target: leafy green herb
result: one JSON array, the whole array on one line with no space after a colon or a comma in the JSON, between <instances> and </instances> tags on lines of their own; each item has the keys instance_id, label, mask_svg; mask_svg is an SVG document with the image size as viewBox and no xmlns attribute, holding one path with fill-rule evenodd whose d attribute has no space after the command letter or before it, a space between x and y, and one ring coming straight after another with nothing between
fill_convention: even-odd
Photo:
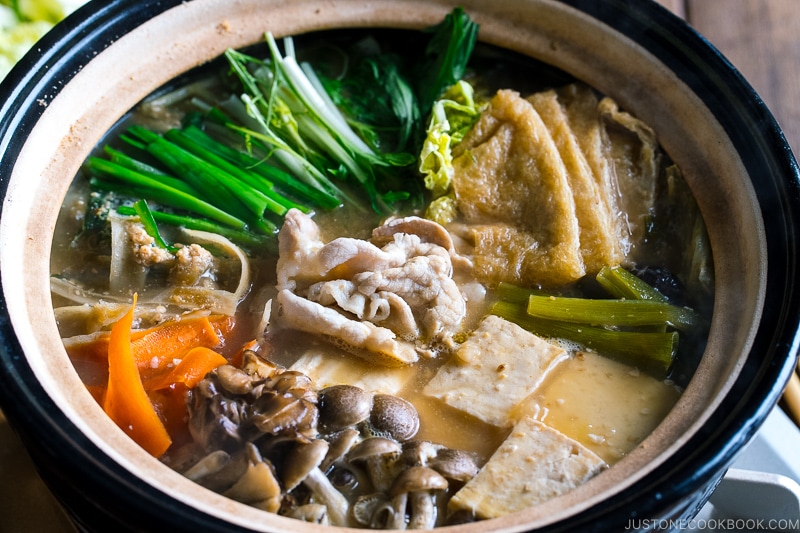
<instances>
[{"instance_id":1,"label":"leafy green herb","mask_svg":"<svg viewBox=\"0 0 800 533\"><path fill-rule=\"evenodd\" d=\"M420 108L423 116L427 116L431 110L434 102L447 88L461 80L464 75L477 39L479 27L460 6L444 17L441 23L427 30L434 34L426 49L427 60L420 70L422 74L416 84Z\"/></svg>"},{"instance_id":2,"label":"leafy green herb","mask_svg":"<svg viewBox=\"0 0 800 533\"><path fill-rule=\"evenodd\" d=\"M159 231L158 227L146 201L144 199L134 202L133 209L140 219L147 234L153 238L156 245L157 246L174 254L177 250L177 248L166 243Z\"/></svg>"},{"instance_id":3,"label":"leafy green herb","mask_svg":"<svg viewBox=\"0 0 800 533\"><path fill-rule=\"evenodd\" d=\"M354 131L324 89L323 85L309 64L300 65L292 55L282 55L272 34L267 32L267 41L271 55L269 63L232 50L227 51L226 55L234 71L241 80L246 91L241 97L249 115L260 127L258 132L240 131L265 141L289 154L294 154L315 165L314 179L330 187L332 183L319 179L333 168L343 168L347 176L353 178L366 194L374 210L379 213L392 212L386 198L396 199L404 195L395 191L386 196L378 191L376 175L381 168L409 166L415 159L410 153L382 154L375 151ZM287 50L293 50L292 40L288 37L285 41Z\"/></svg>"}]
</instances>

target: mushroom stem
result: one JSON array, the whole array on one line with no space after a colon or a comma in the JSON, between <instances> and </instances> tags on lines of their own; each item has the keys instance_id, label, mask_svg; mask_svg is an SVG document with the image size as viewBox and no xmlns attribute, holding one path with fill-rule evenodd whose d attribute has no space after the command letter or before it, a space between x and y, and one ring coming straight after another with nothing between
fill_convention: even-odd
<instances>
[{"instance_id":1,"label":"mushroom stem","mask_svg":"<svg viewBox=\"0 0 800 533\"><path fill-rule=\"evenodd\" d=\"M432 529L435 527L437 512L434 495L428 492L421 491L409 493L410 515L408 523L408 529Z\"/></svg>"},{"instance_id":2,"label":"mushroom stem","mask_svg":"<svg viewBox=\"0 0 800 533\"><path fill-rule=\"evenodd\" d=\"M349 508L349 503L345 496L335 488L325 474L318 468L314 468L309 473L303 482L311 491L318 502L325 505L328 510L330 525L346 527Z\"/></svg>"},{"instance_id":3,"label":"mushroom stem","mask_svg":"<svg viewBox=\"0 0 800 533\"><path fill-rule=\"evenodd\" d=\"M406 519L406 508L408 500L408 493L400 493L392 498L391 505L391 513L386 525L386 529L394 529L403 530L407 528Z\"/></svg>"}]
</instances>

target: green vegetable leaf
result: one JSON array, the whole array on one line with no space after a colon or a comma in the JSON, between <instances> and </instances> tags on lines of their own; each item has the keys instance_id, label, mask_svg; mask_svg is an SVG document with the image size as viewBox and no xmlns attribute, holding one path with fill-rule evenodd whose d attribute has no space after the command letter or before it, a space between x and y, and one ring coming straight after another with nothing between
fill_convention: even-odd
<instances>
[{"instance_id":1,"label":"green vegetable leaf","mask_svg":"<svg viewBox=\"0 0 800 533\"><path fill-rule=\"evenodd\" d=\"M417 92L423 117L431 111L434 101L449 87L462 79L476 42L478 33L479 27L461 7L457 7L445 17L441 23L427 30L434 34L426 49L427 62L421 69L422 75L417 84Z\"/></svg>"}]
</instances>

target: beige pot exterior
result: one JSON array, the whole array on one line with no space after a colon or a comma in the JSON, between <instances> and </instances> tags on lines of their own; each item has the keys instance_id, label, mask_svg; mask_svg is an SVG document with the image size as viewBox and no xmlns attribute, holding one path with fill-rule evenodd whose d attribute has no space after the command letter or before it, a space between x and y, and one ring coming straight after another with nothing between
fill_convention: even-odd
<instances>
[{"instance_id":1,"label":"beige pot exterior","mask_svg":"<svg viewBox=\"0 0 800 533\"><path fill-rule=\"evenodd\" d=\"M52 311L49 289L49 258L53 229L67 187L84 159L108 129L135 104L160 85L225 50L258 42L268 30L279 36L329 28L368 26L419 28L438 23L455 5L462 5L481 26L480 39L533 56L569 72L607 94L655 128L663 147L683 170L704 213L715 257L717 288L709 345L695 376L676 406L651 436L615 466L569 494L538 507L487 522L446 528L458 532L521 531L557 521L614 495L660 465L703 424L736 377L753 338L762 305L766 271L766 253L761 216L750 181L728 137L701 101L672 73L645 50L591 18L557 2L545 0L466 0L459 2L443 0L194 0L171 9L117 40L82 69L59 93L40 103L46 109L22 151L11 176L0 225L0 271L13 324L32 368L57 405L107 454L151 484L198 508L253 530L294 533L321 531L321 527L267 514L202 489L148 455L110 421L82 385L61 344Z\"/></svg>"}]
</instances>

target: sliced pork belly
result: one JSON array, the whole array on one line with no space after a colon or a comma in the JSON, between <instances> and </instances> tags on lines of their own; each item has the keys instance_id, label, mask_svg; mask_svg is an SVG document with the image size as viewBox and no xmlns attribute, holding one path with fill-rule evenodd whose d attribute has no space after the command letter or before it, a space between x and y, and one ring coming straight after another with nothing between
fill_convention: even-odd
<instances>
[{"instance_id":1,"label":"sliced pork belly","mask_svg":"<svg viewBox=\"0 0 800 533\"><path fill-rule=\"evenodd\" d=\"M337 238L328 243L322 242L317 224L307 215L293 209L288 215L279 235L278 292L270 328L290 328L319 334L361 355L373 354L377 362L385 364L406 364L416 361L419 353L431 354L437 349L454 347L453 336L460 331L466 308L464 297L453 279L452 244L444 241L449 250L441 245L444 228L431 228L432 222L418 223L408 220L389 229L375 230L382 247L368 241L351 238ZM423 237L409 232L418 227ZM426 242L431 235L434 242Z\"/></svg>"}]
</instances>

